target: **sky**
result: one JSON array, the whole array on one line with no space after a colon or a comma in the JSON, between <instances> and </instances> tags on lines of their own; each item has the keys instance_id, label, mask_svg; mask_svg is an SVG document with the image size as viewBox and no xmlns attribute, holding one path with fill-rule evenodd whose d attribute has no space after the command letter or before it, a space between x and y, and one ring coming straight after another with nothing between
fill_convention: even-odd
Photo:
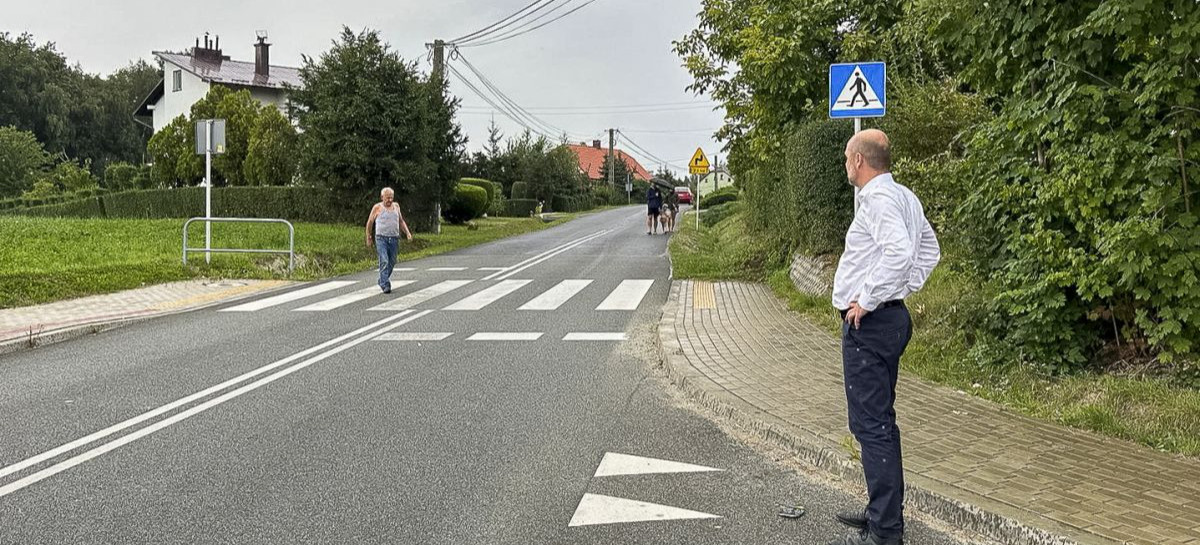
<instances>
[{"instance_id":1,"label":"sky","mask_svg":"<svg viewBox=\"0 0 1200 545\"><path fill-rule=\"evenodd\" d=\"M595 0L574 13L534 31L496 44L460 49L461 55L511 100L557 130L566 131L575 143L600 139L607 147L607 128L620 129L617 146L635 156L651 171L664 161L681 174L698 146L712 158L722 147L711 135L722 123L722 113L708 99L685 90L692 81L671 44L696 27L701 0ZM393 0L283 1L209 0L47 0L20 3L4 0L0 30L12 33L30 32L38 43L55 42L58 51L90 73L107 74L139 58L152 60L152 50L184 50L206 32L220 36L223 53L237 60L253 61L255 32L264 29L270 37L272 65L300 66L302 54L315 57L327 49L344 24L354 30L375 29L405 59L418 61L421 70L430 71L425 44L436 39L452 40L491 25L528 5L533 0ZM519 133L523 128L497 111L450 73L451 90L463 103L458 119L469 139L468 150L479 150L486 142L488 125L493 119L507 137ZM546 22L588 0L554 0L568 4L536 24ZM460 58L449 63L488 93ZM646 151L634 150L629 141Z\"/></svg>"}]
</instances>

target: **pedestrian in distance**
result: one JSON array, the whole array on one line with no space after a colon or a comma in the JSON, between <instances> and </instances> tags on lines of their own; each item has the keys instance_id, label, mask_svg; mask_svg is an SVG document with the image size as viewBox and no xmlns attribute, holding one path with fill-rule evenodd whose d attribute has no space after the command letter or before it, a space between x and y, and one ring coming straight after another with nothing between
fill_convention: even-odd
<instances>
[{"instance_id":1,"label":"pedestrian in distance","mask_svg":"<svg viewBox=\"0 0 1200 545\"><path fill-rule=\"evenodd\" d=\"M646 226L647 226L647 235L650 235L658 230L658 220L663 202L662 196L657 186L651 184L647 192L647 206L648 208Z\"/></svg>"},{"instance_id":2,"label":"pedestrian in distance","mask_svg":"<svg viewBox=\"0 0 1200 545\"><path fill-rule=\"evenodd\" d=\"M379 274L378 285L385 294L391 294L391 286L390 277L396 263L400 233L410 242L413 237L403 217L398 204L394 200L394 192L389 186L381 190L381 201L373 206L366 223L366 243L369 247L374 245L378 255L379 263Z\"/></svg>"},{"instance_id":3,"label":"pedestrian in distance","mask_svg":"<svg viewBox=\"0 0 1200 545\"><path fill-rule=\"evenodd\" d=\"M895 395L900 359L912 335L912 321L903 299L921 289L940 259L940 246L918 199L909 189L896 182L890 173L890 144L885 132L871 129L860 132L850 139L845 149L845 165L849 182L859 190L856 199L857 207L835 275L832 302L842 315L842 343L844 384L847 401L849 427L861 447L861 457L868 494L867 508L837 513L837 520L859 531L833 541L829 545L902 545L904 528L903 513L904 487L900 431L896 424Z\"/></svg>"},{"instance_id":4,"label":"pedestrian in distance","mask_svg":"<svg viewBox=\"0 0 1200 545\"><path fill-rule=\"evenodd\" d=\"M678 195L674 190L669 190L664 199L661 221L664 232L673 232L678 212Z\"/></svg>"}]
</instances>

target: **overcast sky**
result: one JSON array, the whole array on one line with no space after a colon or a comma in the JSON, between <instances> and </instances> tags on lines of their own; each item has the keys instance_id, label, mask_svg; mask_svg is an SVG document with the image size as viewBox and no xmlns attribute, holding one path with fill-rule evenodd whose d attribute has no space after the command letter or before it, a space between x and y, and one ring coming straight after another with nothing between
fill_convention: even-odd
<instances>
[{"instance_id":1,"label":"overcast sky","mask_svg":"<svg viewBox=\"0 0 1200 545\"><path fill-rule=\"evenodd\" d=\"M573 14L533 32L497 44L461 50L468 60L516 103L538 115L541 120L582 140L602 139L607 146L607 128L620 128L635 142L680 172L698 145L711 156L720 149L710 134L721 125L722 114L711 110L706 97L697 97L684 90L691 80L670 44L695 27L701 0L597 0ZM184 50L206 31L220 35L223 52L236 60L252 61L255 30L266 30L270 35L272 64L299 66L302 54L314 56L327 49L343 24L355 30L374 28L406 59L419 60L422 70L429 71L424 44L436 38L453 39L492 24L527 5L532 0L340 0L336 1L160 0L43 0L19 3L6 1L0 21L0 31L32 33L38 42L54 41L59 51L89 72L107 74L137 58L151 59L151 50ZM479 149L485 141L492 108L451 75L451 89L466 105L458 118L470 138L469 150ZM506 136L518 133L522 128L498 112L493 115ZM652 171L659 162L619 142L617 146L637 156ZM567 0L570 4L542 22L587 1ZM453 64L470 76L462 61Z\"/></svg>"}]
</instances>

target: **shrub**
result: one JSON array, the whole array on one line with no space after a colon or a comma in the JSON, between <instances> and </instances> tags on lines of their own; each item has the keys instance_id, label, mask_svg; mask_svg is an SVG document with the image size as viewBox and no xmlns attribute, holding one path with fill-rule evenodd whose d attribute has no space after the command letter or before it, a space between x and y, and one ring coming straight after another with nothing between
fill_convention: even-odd
<instances>
[{"instance_id":1,"label":"shrub","mask_svg":"<svg viewBox=\"0 0 1200 545\"><path fill-rule=\"evenodd\" d=\"M702 206L701 223L707 227L711 227L744 209L744 204L736 201L731 201L709 207Z\"/></svg>"},{"instance_id":2,"label":"shrub","mask_svg":"<svg viewBox=\"0 0 1200 545\"><path fill-rule=\"evenodd\" d=\"M137 177L139 173L139 167L123 162L114 162L106 165L104 172L103 186L110 190L128 190L137 188Z\"/></svg>"},{"instance_id":3,"label":"shrub","mask_svg":"<svg viewBox=\"0 0 1200 545\"><path fill-rule=\"evenodd\" d=\"M503 185L498 182L492 182L495 196L489 205L488 214L495 216L504 216L506 209L505 199L503 191Z\"/></svg>"},{"instance_id":4,"label":"shrub","mask_svg":"<svg viewBox=\"0 0 1200 545\"><path fill-rule=\"evenodd\" d=\"M294 221L307 221L325 223L359 223L364 218L371 203L370 197L349 193L339 193L320 188L280 187L231 187L213 189L214 215L225 217L278 218ZM111 193L93 190L96 195L87 199L76 195L51 199L18 199L9 201L10 214L20 215L159 219L197 217L204 214L204 189L197 187L170 189L138 190ZM15 208L13 203L23 204L26 208ZM405 216L409 216L410 209L405 207Z\"/></svg>"},{"instance_id":5,"label":"shrub","mask_svg":"<svg viewBox=\"0 0 1200 545\"><path fill-rule=\"evenodd\" d=\"M730 186L726 186L703 196L700 200L700 206L704 209L711 208L729 202L738 200L738 192L737 188Z\"/></svg>"},{"instance_id":6,"label":"shrub","mask_svg":"<svg viewBox=\"0 0 1200 545\"><path fill-rule=\"evenodd\" d=\"M535 199L514 199L507 200L507 208L505 212L505 216L516 217L529 217L534 213L538 206L538 201Z\"/></svg>"},{"instance_id":7,"label":"shrub","mask_svg":"<svg viewBox=\"0 0 1200 545\"><path fill-rule=\"evenodd\" d=\"M489 207L495 198L497 193L495 184L487 180L479 178L461 178L458 184L464 184L471 185L483 188L487 194L487 202Z\"/></svg>"},{"instance_id":8,"label":"shrub","mask_svg":"<svg viewBox=\"0 0 1200 545\"><path fill-rule=\"evenodd\" d=\"M512 184L511 195L511 199L527 199L531 198L529 188L529 184L526 182L515 182Z\"/></svg>"},{"instance_id":9,"label":"shrub","mask_svg":"<svg viewBox=\"0 0 1200 545\"><path fill-rule=\"evenodd\" d=\"M479 217L486 211L488 204L488 195L485 189L476 185L466 184L461 184L455 187L454 191L443 210L443 217L451 223L461 224Z\"/></svg>"}]
</instances>

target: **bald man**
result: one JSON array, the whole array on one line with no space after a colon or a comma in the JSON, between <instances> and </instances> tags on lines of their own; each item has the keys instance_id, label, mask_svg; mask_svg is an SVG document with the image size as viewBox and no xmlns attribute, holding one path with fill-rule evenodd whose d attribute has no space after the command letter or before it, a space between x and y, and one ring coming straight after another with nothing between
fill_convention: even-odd
<instances>
[{"instance_id":1,"label":"bald man","mask_svg":"<svg viewBox=\"0 0 1200 545\"><path fill-rule=\"evenodd\" d=\"M389 187L381 190L381 201L373 206L366 223L366 244L370 247L373 243L377 251L379 262L379 276L378 285L384 294L391 294L391 289L390 277L395 266L400 234L403 233L406 239L412 241L412 236L407 225L402 216L398 203L394 202L394 191Z\"/></svg>"},{"instance_id":2,"label":"bald man","mask_svg":"<svg viewBox=\"0 0 1200 545\"><path fill-rule=\"evenodd\" d=\"M848 406L849 427L862 448L861 456L868 492L868 506L864 509L838 513L837 520L859 531L834 541L830 545L902 545L904 484L900 437L894 407L899 361L912 335L912 321L903 299L921 289L940 259L940 248L933 229L925 217L921 203L910 190L894 181L890 173L890 142L882 130L861 131L849 140L845 150L845 165L849 182L860 190L856 197L857 209L845 240L845 248L836 270L832 303L843 316L842 335L844 383Z\"/></svg>"}]
</instances>

